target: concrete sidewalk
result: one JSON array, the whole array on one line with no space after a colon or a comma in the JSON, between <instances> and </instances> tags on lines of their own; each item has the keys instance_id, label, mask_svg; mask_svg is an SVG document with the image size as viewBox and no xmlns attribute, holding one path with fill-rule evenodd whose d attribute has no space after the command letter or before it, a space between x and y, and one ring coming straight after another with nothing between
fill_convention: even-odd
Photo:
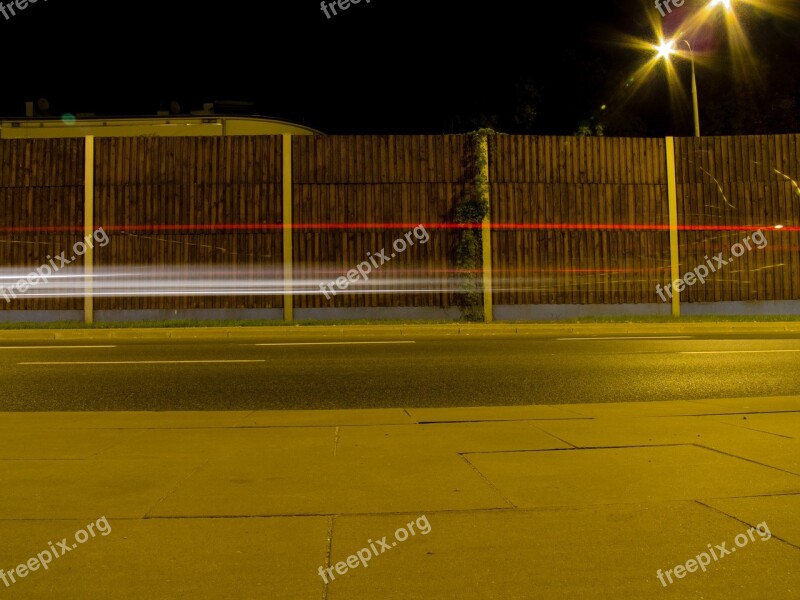
<instances>
[{"instance_id":1,"label":"concrete sidewalk","mask_svg":"<svg viewBox=\"0 0 800 600\"><path fill-rule=\"evenodd\" d=\"M0 580L0 598L141 599L313 599L498 599L799 598L800 588L800 396L745 399L495 408L328 411L133 413L0 413L0 566L7 573L65 539L71 551L21 578L7 588ZM683 572L674 568L723 543L731 552L710 562L705 571ZM112 531L83 540L74 535L105 516ZM372 545L378 550L365 567L348 557ZM655 576L659 569L673 573L666 587ZM413 536L399 530L416 523Z\"/></svg>"}]
</instances>

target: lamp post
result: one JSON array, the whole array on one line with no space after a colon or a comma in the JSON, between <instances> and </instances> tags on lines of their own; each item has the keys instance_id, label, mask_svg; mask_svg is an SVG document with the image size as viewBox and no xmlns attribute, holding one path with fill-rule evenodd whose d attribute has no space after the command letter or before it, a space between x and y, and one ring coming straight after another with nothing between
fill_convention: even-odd
<instances>
[{"instance_id":1,"label":"lamp post","mask_svg":"<svg viewBox=\"0 0 800 600\"><path fill-rule=\"evenodd\" d=\"M691 66L691 85L693 108L694 131L695 137L700 137L699 108L694 51L690 42L686 38L681 40L688 47ZM655 47L658 52L658 57L668 61L671 55L675 53L676 40L662 41L660 45ZM722 6L726 12L732 13L732 4L733 0L711 0L707 5L707 10L713 10L718 6Z\"/></svg>"},{"instance_id":2,"label":"lamp post","mask_svg":"<svg viewBox=\"0 0 800 600\"><path fill-rule=\"evenodd\" d=\"M691 64L691 85L693 108L694 130L696 137L700 137L699 110L699 106L696 77L694 54L693 48L688 40L683 39L682 42L686 44L689 49L689 53ZM658 57L668 61L671 55L675 53L675 40L662 41L660 45L655 48L658 52Z\"/></svg>"},{"instance_id":3,"label":"lamp post","mask_svg":"<svg viewBox=\"0 0 800 600\"><path fill-rule=\"evenodd\" d=\"M689 49L691 65L692 91L694 121L695 137L700 137L699 111L699 107L697 87L694 54L693 48L688 40L683 40Z\"/></svg>"}]
</instances>

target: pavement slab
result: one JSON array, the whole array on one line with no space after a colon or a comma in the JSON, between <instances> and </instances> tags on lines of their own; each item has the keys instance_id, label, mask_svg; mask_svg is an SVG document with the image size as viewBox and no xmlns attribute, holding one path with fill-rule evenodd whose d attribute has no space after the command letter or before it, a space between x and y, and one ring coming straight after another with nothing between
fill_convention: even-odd
<instances>
[{"instance_id":1,"label":"pavement slab","mask_svg":"<svg viewBox=\"0 0 800 600\"><path fill-rule=\"evenodd\" d=\"M410 510L479 509L507 507L509 503L459 455L417 455L406 456L399 453L393 456L369 455L343 460L330 456L308 457L298 454L275 457L238 455L235 460L212 460L201 467L149 512L149 516L224 516L374 513Z\"/></svg>"},{"instance_id":2,"label":"pavement slab","mask_svg":"<svg viewBox=\"0 0 800 600\"><path fill-rule=\"evenodd\" d=\"M536 405L530 406L494 407L470 407L442 409L438 408L412 408L408 409L409 414L419 423L455 422L462 421L467 422L531 420L568 419L587 418L566 406Z\"/></svg>"},{"instance_id":3,"label":"pavement slab","mask_svg":"<svg viewBox=\"0 0 800 600\"><path fill-rule=\"evenodd\" d=\"M532 421L488 421L484 422L455 422L420 425L413 427L344 427L340 429L336 455L343 458L357 458L366 454L386 456L401 453L407 456L416 455L423 457L434 451L453 455L471 452L486 452L556 449L570 448L570 445L549 434Z\"/></svg>"},{"instance_id":4,"label":"pavement slab","mask_svg":"<svg viewBox=\"0 0 800 600\"><path fill-rule=\"evenodd\" d=\"M706 572L698 571L663 586L656 574L695 557L710 544L732 539L746 528L735 520L692 502L651 505L598 506L566 509L431 513L424 514L430 524L430 534L412 536L369 561L367 568L355 567L328 584L327 598L333 600L355 598L383 598L404 599L433 598L562 600L620 598L750 598L754 599L789 598L798 588L797 562L798 550L775 540L754 543L735 554L713 562ZM331 563L335 564L367 546L367 542L386 535L391 542L397 529L421 515L411 513L383 516L347 516L335 518ZM752 584L764 580L763 587Z\"/></svg>"},{"instance_id":5,"label":"pavement slab","mask_svg":"<svg viewBox=\"0 0 800 600\"><path fill-rule=\"evenodd\" d=\"M766 527L773 536L800 549L800 520L798 516L800 512L800 495L792 494L788 495L776 495L706 500L703 503L754 527L762 523L766 523Z\"/></svg>"},{"instance_id":6,"label":"pavement slab","mask_svg":"<svg viewBox=\"0 0 800 600\"><path fill-rule=\"evenodd\" d=\"M768 465L774 468L800 475L800 440L783 438L778 436L756 432L760 436L757 444L749 444L744 442L741 436L732 436L728 439L714 439L711 446L716 451L764 465Z\"/></svg>"},{"instance_id":7,"label":"pavement slab","mask_svg":"<svg viewBox=\"0 0 800 600\"><path fill-rule=\"evenodd\" d=\"M591 420L549 421L536 423L539 428L576 447L588 448L622 446L632 446L682 444L712 445L717 441L735 441L740 444L758 444L773 437L764 432L738 427L739 422L734 416L728 422L718 417L681 417L606 418Z\"/></svg>"},{"instance_id":8,"label":"pavement slab","mask_svg":"<svg viewBox=\"0 0 800 600\"><path fill-rule=\"evenodd\" d=\"M255 458L264 462L271 457L280 456L287 459L298 454L309 456L326 456L333 453L335 444L335 427L306 428L302 427L272 428L245 428L182 429L170 430L166 429L124 430L118 432L118 443L98 455L105 459L191 459L214 460L226 459L237 460L243 456Z\"/></svg>"},{"instance_id":9,"label":"pavement slab","mask_svg":"<svg viewBox=\"0 0 800 600\"><path fill-rule=\"evenodd\" d=\"M112 598L119 600L209 598L224 600L241 600L245 598L322 598L323 581L315 576L316 567L325 560L328 529L326 518L307 518L193 519L106 519L111 531L106 535L98 534L68 553L53 560L46 571L40 568L6 588L0 583L2 598L31 600ZM76 532L85 528L92 519L61 521L0 521L0 566L9 570L48 548L48 541L66 538L72 543Z\"/></svg>"},{"instance_id":10,"label":"pavement slab","mask_svg":"<svg viewBox=\"0 0 800 600\"><path fill-rule=\"evenodd\" d=\"M330 426L385 425L406 425L415 423L415 419L405 409L364 409L360 410L336 410L256 411L249 414L242 422L244 426L261 427L280 427L303 426L311 427Z\"/></svg>"},{"instance_id":11,"label":"pavement slab","mask_svg":"<svg viewBox=\"0 0 800 600\"><path fill-rule=\"evenodd\" d=\"M239 427L243 425L249 413L248 411L195 411L191 412L171 411L158 412L154 411L99 411L97 412L41 412L35 420L31 420L31 413L21 412L10 412L0 413L0 430L32 427L37 430L50 429L139 429L160 428L167 429L215 427Z\"/></svg>"},{"instance_id":12,"label":"pavement slab","mask_svg":"<svg viewBox=\"0 0 800 600\"><path fill-rule=\"evenodd\" d=\"M800 476L756 464L693 445L632 447L520 452L487 453L466 455L471 463L516 506L524 508L644 502L741 496L751 494L800 493Z\"/></svg>"},{"instance_id":13,"label":"pavement slab","mask_svg":"<svg viewBox=\"0 0 800 600\"><path fill-rule=\"evenodd\" d=\"M0 577L0 592L10 598L206 598L215 599L268 598L325 600L387 598L532 599L715 598L800 598L800 444L797 398L486 408L307 411L0 413L0 567L7 572L54 543L105 516L112 533L90 539L56 561L6 587ZM730 548L760 523L769 528L769 540L751 531L751 540L702 570L677 576L676 568L723 541ZM366 568L348 557L385 537L389 549L372 556ZM671 573L672 583L661 584L658 571ZM411 522L416 534L398 537Z\"/></svg>"},{"instance_id":14,"label":"pavement slab","mask_svg":"<svg viewBox=\"0 0 800 600\"><path fill-rule=\"evenodd\" d=\"M92 458L121 443L120 431L115 429L52 429L43 434L41 430L28 427L26 428L8 428L0 432L0 460L76 460ZM142 432L136 431L131 434L137 437Z\"/></svg>"},{"instance_id":15,"label":"pavement slab","mask_svg":"<svg viewBox=\"0 0 800 600\"><path fill-rule=\"evenodd\" d=\"M800 411L800 397L794 396L770 396L766 397L739 398L723 399L709 399L693 401L695 403L706 405L710 407L709 412L724 413L746 413Z\"/></svg>"},{"instance_id":16,"label":"pavement slab","mask_svg":"<svg viewBox=\"0 0 800 600\"><path fill-rule=\"evenodd\" d=\"M791 412L787 413L780 413L758 414L727 416L720 417L718 421L749 430L767 433L797 440L800 440L800 412Z\"/></svg>"},{"instance_id":17,"label":"pavement slab","mask_svg":"<svg viewBox=\"0 0 800 600\"><path fill-rule=\"evenodd\" d=\"M102 513L111 518L142 518L158 501L166 496L197 469L204 461L195 458L187 460L155 460L151 459L101 460L0 460L0 484L4 490L0 497L0 519L59 519L88 518Z\"/></svg>"}]
</instances>

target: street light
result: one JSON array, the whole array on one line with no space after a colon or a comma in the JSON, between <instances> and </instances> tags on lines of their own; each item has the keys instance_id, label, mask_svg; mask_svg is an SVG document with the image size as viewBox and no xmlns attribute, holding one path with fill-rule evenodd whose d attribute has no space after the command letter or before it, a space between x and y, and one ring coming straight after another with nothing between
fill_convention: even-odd
<instances>
[{"instance_id":1,"label":"street light","mask_svg":"<svg viewBox=\"0 0 800 600\"><path fill-rule=\"evenodd\" d=\"M655 48L658 52L658 58L667 59L670 55L674 53L675 42L672 40L669 41L662 41L660 45L656 46Z\"/></svg>"},{"instance_id":2,"label":"street light","mask_svg":"<svg viewBox=\"0 0 800 600\"><path fill-rule=\"evenodd\" d=\"M676 43L680 42L686 45L689 51L689 57L691 64L691 80L693 111L694 128L695 136L700 138L699 107L694 50L690 42L686 38L678 40L681 35L686 35L687 31L685 28L684 33L678 34L678 38L666 41L662 40L660 44L653 47L657 52L657 59L670 60L670 56L677 53L675 48ZM721 5L728 14L733 12L732 6L733 0L710 0L706 6L708 10L712 10ZM693 31L702 24L701 21L692 21L689 26L689 30ZM706 17L698 15L699 19L704 20Z\"/></svg>"},{"instance_id":3,"label":"street light","mask_svg":"<svg viewBox=\"0 0 800 600\"><path fill-rule=\"evenodd\" d=\"M700 137L699 110L697 87L695 68L694 52L691 45L688 40L683 40L689 49L690 55L691 66L692 88L693 108L695 135L695 137Z\"/></svg>"},{"instance_id":4,"label":"street light","mask_svg":"<svg viewBox=\"0 0 800 600\"><path fill-rule=\"evenodd\" d=\"M693 49L689 41L684 39L682 42L686 44L689 49L689 53L691 64L692 91L694 126L695 136L700 138L699 107L695 66L694 53ZM658 51L658 58L668 60L671 55L676 53L675 47L676 41L672 40L666 41L662 40L660 44L654 48ZM725 0L716 0L720 2Z\"/></svg>"}]
</instances>

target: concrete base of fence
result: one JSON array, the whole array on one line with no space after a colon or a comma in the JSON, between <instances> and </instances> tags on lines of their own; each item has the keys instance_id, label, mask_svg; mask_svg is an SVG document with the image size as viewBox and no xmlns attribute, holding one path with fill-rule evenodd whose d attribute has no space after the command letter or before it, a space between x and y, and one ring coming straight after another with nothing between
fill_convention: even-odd
<instances>
[{"instance_id":1,"label":"concrete base of fence","mask_svg":"<svg viewBox=\"0 0 800 600\"><path fill-rule=\"evenodd\" d=\"M612 304L578 305L569 304L559 305L494 305L494 319L500 321L530 321L557 320L588 317L646 316L671 316L671 305L666 303L659 304Z\"/></svg>"},{"instance_id":2,"label":"concrete base of fence","mask_svg":"<svg viewBox=\"0 0 800 600\"><path fill-rule=\"evenodd\" d=\"M432 307L377 307L375 308L329 308L295 309L295 319L300 320L405 320L454 321L460 319L461 313L458 307L452 307L447 309Z\"/></svg>"},{"instance_id":3,"label":"concrete base of fence","mask_svg":"<svg viewBox=\"0 0 800 600\"><path fill-rule=\"evenodd\" d=\"M561 305L494 305L494 317L496 321L545 321L592 317L612 317L671 316L671 305L667 303L643 304ZM155 310L101 310L95 312L95 322L177 321L182 320L212 321L219 320L259 320L282 321L283 309L203 309ZM383 320L426 321L458 321L461 313L456 306L447 309L432 307L377 307L373 308L328 308L294 309L295 320L341 321L360 320L379 321ZM682 316L710 315L715 316L800 315L800 301L682 303ZM72 321L83 323L83 310L47 311L43 310L0 311L0 323Z\"/></svg>"},{"instance_id":4,"label":"concrete base of fence","mask_svg":"<svg viewBox=\"0 0 800 600\"><path fill-rule=\"evenodd\" d=\"M275 309L181 309L177 310L161 309L127 310L103 310L95 311L95 320L99 322L155 321L188 320L270 320L279 321L283 319L283 308Z\"/></svg>"},{"instance_id":5,"label":"concrete base of fence","mask_svg":"<svg viewBox=\"0 0 800 600\"><path fill-rule=\"evenodd\" d=\"M373 308L334 308L294 309L293 314L295 320L302 321L310 320L331 321L364 320L404 320L437 321L459 320L460 312L457 307L446 309L432 307L428 308L408 307L375 307ZM268 320L279 321L284 319L283 309L213 309L195 310L148 310L96 311L96 319L102 322L139 321L200 320Z\"/></svg>"},{"instance_id":6,"label":"concrete base of fence","mask_svg":"<svg viewBox=\"0 0 800 600\"><path fill-rule=\"evenodd\" d=\"M95 310L94 315L94 322L174 321L179 320L270 320L279 321L283 319L283 309L188 309L180 310L156 309L146 310ZM38 323L49 322L72 321L83 323L84 319L84 310L15 310L13 311L0 311L0 322L11 323L34 322Z\"/></svg>"},{"instance_id":7,"label":"concrete base of fence","mask_svg":"<svg viewBox=\"0 0 800 600\"><path fill-rule=\"evenodd\" d=\"M686 316L701 315L800 315L800 301L757 301L698 303L682 303L681 308L682 315Z\"/></svg>"},{"instance_id":8,"label":"concrete base of fence","mask_svg":"<svg viewBox=\"0 0 800 600\"><path fill-rule=\"evenodd\" d=\"M5 323L25 323L64 322L73 321L83 323L84 319L84 312L81 308L80 310L14 310L0 311L0 322Z\"/></svg>"},{"instance_id":9,"label":"concrete base of fence","mask_svg":"<svg viewBox=\"0 0 800 600\"><path fill-rule=\"evenodd\" d=\"M219 320L259 320L282 321L284 316L283 309L193 309L171 310L167 309L121 310L96 310L94 316L95 322L172 321L185 320L210 321ZM293 317L297 320L343 321L352 320L402 320L435 321L457 321L460 317L460 310L456 307L445 309L433 307L380 307L378 308L335 308L295 309ZM0 322L9 322L14 323L68 321L83 322L84 314L82 310L66 311L32 311L0 311Z\"/></svg>"}]
</instances>

